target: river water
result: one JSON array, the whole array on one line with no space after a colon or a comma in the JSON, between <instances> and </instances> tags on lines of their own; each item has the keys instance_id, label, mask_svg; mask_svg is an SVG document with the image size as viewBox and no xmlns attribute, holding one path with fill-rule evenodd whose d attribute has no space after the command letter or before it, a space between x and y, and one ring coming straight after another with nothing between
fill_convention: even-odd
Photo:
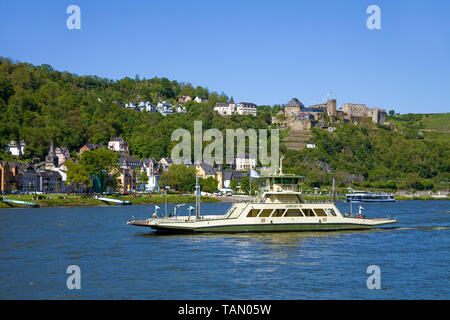
<instances>
[{"instance_id":1,"label":"river water","mask_svg":"<svg viewBox=\"0 0 450 320\"><path fill-rule=\"evenodd\" d=\"M139 218L149 218L155 207L146 205L123 207L113 206L78 208L0 209L0 299L450 299L449 260L450 246L450 201L399 201L395 203L363 204L367 217L389 217L398 219L398 223L370 231L246 234L156 235L149 229L125 225L132 216ZM77 265L80 269L81 289L69 290L66 283L71 274L66 273L68 265ZM202 213L221 214L230 207L230 203L202 204ZM367 289L368 278L374 276L373 272L367 273L368 266L378 266L380 289ZM337 202L341 212L349 208L345 202ZM173 205L168 205L168 211L172 210Z\"/></svg>"}]
</instances>

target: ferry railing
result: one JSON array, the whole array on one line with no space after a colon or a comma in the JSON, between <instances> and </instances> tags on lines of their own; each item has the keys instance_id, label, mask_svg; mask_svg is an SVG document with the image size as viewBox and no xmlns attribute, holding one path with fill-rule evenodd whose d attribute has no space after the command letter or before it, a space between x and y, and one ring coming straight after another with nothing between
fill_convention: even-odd
<instances>
[{"instance_id":1,"label":"ferry railing","mask_svg":"<svg viewBox=\"0 0 450 320\"><path fill-rule=\"evenodd\" d=\"M227 216L223 215L212 215L212 217L205 215L201 216L197 219L194 215L192 216L185 216L165 217L159 217L144 219L148 222L154 221L161 222L189 222L202 221L209 220L207 221L218 220L222 220Z\"/></svg>"}]
</instances>

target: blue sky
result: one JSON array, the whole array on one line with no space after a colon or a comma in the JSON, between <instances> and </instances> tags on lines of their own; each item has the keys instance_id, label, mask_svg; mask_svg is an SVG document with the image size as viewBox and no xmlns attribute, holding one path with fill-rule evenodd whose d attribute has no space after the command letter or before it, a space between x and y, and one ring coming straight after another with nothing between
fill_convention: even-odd
<instances>
[{"instance_id":1,"label":"blue sky","mask_svg":"<svg viewBox=\"0 0 450 320\"><path fill-rule=\"evenodd\" d=\"M333 92L339 107L344 103L363 103L403 113L433 113L450 111L450 19L450 0L421 1L381 0L309 1L217 0L79 1L72 0L34 1L1 1L0 3L0 56L35 64L50 64L56 69L81 75L88 74L117 79L138 74L141 78L162 77L203 86L212 91L224 92L237 100L271 105L286 103L293 97L297 97L306 105L318 103L327 98L327 92ZM374 4L381 8L381 30L370 30L366 27L367 7ZM68 30L66 8L73 3L81 8L81 30Z\"/></svg>"}]
</instances>

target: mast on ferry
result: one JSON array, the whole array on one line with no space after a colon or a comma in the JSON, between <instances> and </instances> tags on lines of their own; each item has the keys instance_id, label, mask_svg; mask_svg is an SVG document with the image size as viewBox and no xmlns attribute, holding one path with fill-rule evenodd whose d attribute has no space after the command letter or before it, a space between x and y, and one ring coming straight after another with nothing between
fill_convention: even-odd
<instances>
[{"instance_id":1,"label":"mast on ferry","mask_svg":"<svg viewBox=\"0 0 450 320\"><path fill-rule=\"evenodd\" d=\"M196 220L198 220L200 216L200 188L198 176L196 176L196 184L195 188L196 198Z\"/></svg>"}]
</instances>

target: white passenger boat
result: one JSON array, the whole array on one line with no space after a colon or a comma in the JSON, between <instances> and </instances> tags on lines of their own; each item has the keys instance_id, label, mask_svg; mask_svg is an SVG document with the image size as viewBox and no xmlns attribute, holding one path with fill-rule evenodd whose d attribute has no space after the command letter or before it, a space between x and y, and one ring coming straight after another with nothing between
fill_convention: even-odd
<instances>
[{"instance_id":1,"label":"white passenger boat","mask_svg":"<svg viewBox=\"0 0 450 320\"><path fill-rule=\"evenodd\" d=\"M346 194L346 202L396 202L395 198L393 194L381 193L375 193L368 191L353 191L352 193Z\"/></svg>"},{"instance_id":2,"label":"white passenger boat","mask_svg":"<svg viewBox=\"0 0 450 320\"><path fill-rule=\"evenodd\" d=\"M154 213L152 218L144 220L133 220L126 223L131 225L149 227L159 232L172 233L188 233L221 232L231 233L244 232L318 231L356 230L363 229L369 229L377 226L396 223L396 220L386 218L376 219L369 219L362 215L354 217L343 216L333 202L308 202L304 201L298 187L299 176L284 174L280 174L263 176L267 182L265 190L254 201L245 203L234 203L224 215L200 215L199 187L197 182L196 191L196 216L177 216L160 218Z\"/></svg>"}]
</instances>

